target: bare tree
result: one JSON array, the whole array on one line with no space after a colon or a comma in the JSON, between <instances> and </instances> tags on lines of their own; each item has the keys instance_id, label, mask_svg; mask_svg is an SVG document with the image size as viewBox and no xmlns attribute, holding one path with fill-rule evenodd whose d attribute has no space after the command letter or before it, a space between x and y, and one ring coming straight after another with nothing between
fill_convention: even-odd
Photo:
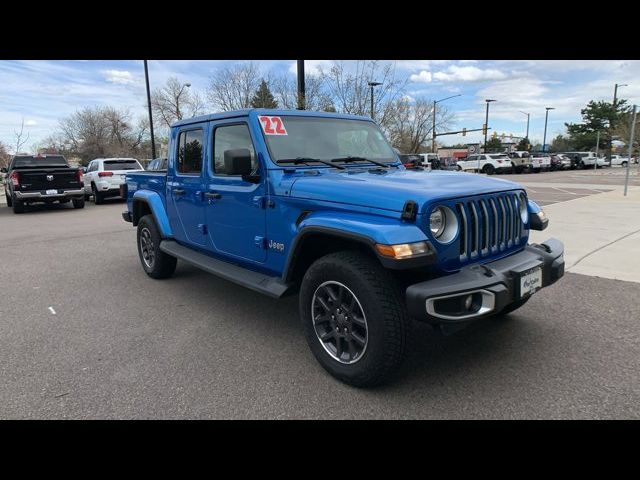
<instances>
[{"instance_id":1,"label":"bare tree","mask_svg":"<svg viewBox=\"0 0 640 480\"><path fill-rule=\"evenodd\" d=\"M221 111L227 111L243 109L251 107L251 101L254 94L258 88L263 77L257 65L252 62L246 62L229 66L218 71L211 77L207 93L208 99L213 107Z\"/></svg>"},{"instance_id":2,"label":"bare tree","mask_svg":"<svg viewBox=\"0 0 640 480\"><path fill-rule=\"evenodd\" d=\"M413 100L407 97L402 97L391 103L388 107L388 119L384 128L393 146L397 148L403 153L420 153L426 150L426 143L431 138L433 126L433 104L432 100L420 97ZM436 128L441 131L450 127L454 119L453 113L440 106L437 113L437 123Z\"/></svg>"},{"instance_id":3,"label":"bare tree","mask_svg":"<svg viewBox=\"0 0 640 480\"><path fill-rule=\"evenodd\" d=\"M401 98L407 83L408 79L398 77L395 70L395 63L382 64L378 61L357 61L354 68L348 68L344 61L335 62L327 72L320 68L320 75L327 91L337 111L358 115L370 115L370 92L369 81L375 81L382 84L374 88L374 113L376 121L383 127L389 122L394 102Z\"/></svg>"},{"instance_id":4,"label":"bare tree","mask_svg":"<svg viewBox=\"0 0 640 480\"><path fill-rule=\"evenodd\" d=\"M112 107L86 107L59 121L59 132L45 141L46 148L68 155L78 156L84 165L93 158L113 156L129 156L137 158L148 158L151 152L148 137L148 119L143 117L134 125L129 111L125 109L119 110Z\"/></svg>"},{"instance_id":5,"label":"bare tree","mask_svg":"<svg viewBox=\"0 0 640 480\"><path fill-rule=\"evenodd\" d=\"M165 86L154 90L151 96L151 105L154 118L161 125L168 128L173 123L184 118L189 118L198 115L203 110L205 103L201 96L196 92L190 90L190 84L183 83L175 77L171 77L167 81Z\"/></svg>"},{"instance_id":6,"label":"bare tree","mask_svg":"<svg viewBox=\"0 0 640 480\"><path fill-rule=\"evenodd\" d=\"M305 107L307 110L322 111L327 111L335 108L332 100L329 94L325 91L323 78L319 76L305 76ZM280 106L285 109L297 109L298 105L298 95L296 78L288 74L284 74L279 76L274 76L271 82L271 87L274 95Z\"/></svg>"},{"instance_id":7,"label":"bare tree","mask_svg":"<svg viewBox=\"0 0 640 480\"><path fill-rule=\"evenodd\" d=\"M17 155L28 140L30 136L29 132L28 131L25 137L24 134L24 116L22 119L20 132L18 132L14 131L14 135L16 140L15 154Z\"/></svg>"},{"instance_id":8,"label":"bare tree","mask_svg":"<svg viewBox=\"0 0 640 480\"><path fill-rule=\"evenodd\" d=\"M4 168L8 167L8 165L11 159L11 155L9 152L9 148L2 142L0 142L0 168Z\"/></svg>"}]
</instances>

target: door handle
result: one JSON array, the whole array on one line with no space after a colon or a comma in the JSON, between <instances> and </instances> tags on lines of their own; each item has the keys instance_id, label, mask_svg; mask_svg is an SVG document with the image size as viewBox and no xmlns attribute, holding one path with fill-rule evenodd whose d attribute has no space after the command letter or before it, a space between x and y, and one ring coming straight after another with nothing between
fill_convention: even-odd
<instances>
[{"instance_id":1,"label":"door handle","mask_svg":"<svg viewBox=\"0 0 640 480\"><path fill-rule=\"evenodd\" d=\"M220 193L214 192L205 192L204 195L206 198L213 199L219 199L222 197Z\"/></svg>"},{"instance_id":2,"label":"door handle","mask_svg":"<svg viewBox=\"0 0 640 480\"><path fill-rule=\"evenodd\" d=\"M175 195L183 195L185 192L185 190L181 189L174 189L173 192Z\"/></svg>"}]
</instances>

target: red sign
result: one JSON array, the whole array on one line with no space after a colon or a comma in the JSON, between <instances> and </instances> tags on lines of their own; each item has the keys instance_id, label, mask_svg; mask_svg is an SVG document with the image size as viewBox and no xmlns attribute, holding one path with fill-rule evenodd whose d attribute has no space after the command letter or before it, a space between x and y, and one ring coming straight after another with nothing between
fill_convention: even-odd
<instances>
[{"instance_id":1,"label":"red sign","mask_svg":"<svg viewBox=\"0 0 640 480\"><path fill-rule=\"evenodd\" d=\"M284 126L282 119L278 116L258 116L259 120L262 126L263 131L267 135L287 135L287 132Z\"/></svg>"}]
</instances>

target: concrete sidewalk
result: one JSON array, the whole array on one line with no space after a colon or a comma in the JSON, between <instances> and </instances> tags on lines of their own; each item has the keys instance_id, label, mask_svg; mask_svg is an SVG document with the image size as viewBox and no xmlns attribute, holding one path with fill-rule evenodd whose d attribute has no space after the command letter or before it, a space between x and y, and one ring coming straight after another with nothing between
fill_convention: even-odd
<instances>
[{"instance_id":1,"label":"concrete sidewalk","mask_svg":"<svg viewBox=\"0 0 640 480\"><path fill-rule=\"evenodd\" d=\"M542 232L532 231L530 241L538 243L552 237L558 238L565 244L565 269L574 273L627 281L640 282L640 186L629 187L627 197L623 196L623 188L609 185L612 191L578 198L544 207L545 212L550 220L548 228Z\"/></svg>"}]
</instances>

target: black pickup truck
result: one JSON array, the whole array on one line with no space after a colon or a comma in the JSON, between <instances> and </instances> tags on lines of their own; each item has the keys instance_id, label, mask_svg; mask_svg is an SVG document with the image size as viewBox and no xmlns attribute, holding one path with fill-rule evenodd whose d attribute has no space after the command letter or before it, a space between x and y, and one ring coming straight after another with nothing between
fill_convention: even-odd
<instances>
[{"instance_id":1,"label":"black pickup truck","mask_svg":"<svg viewBox=\"0 0 640 480\"><path fill-rule=\"evenodd\" d=\"M23 213L27 204L36 203L45 203L50 204L54 202L65 203L72 202L74 208L83 208L85 200L84 195L84 181L82 169L70 167L65 158L60 155L18 155L13 157L7 169L3 167L2 172L7 174L4 181L7 206L13 208L14 213Z\"/></svg>"}]
</instances>

